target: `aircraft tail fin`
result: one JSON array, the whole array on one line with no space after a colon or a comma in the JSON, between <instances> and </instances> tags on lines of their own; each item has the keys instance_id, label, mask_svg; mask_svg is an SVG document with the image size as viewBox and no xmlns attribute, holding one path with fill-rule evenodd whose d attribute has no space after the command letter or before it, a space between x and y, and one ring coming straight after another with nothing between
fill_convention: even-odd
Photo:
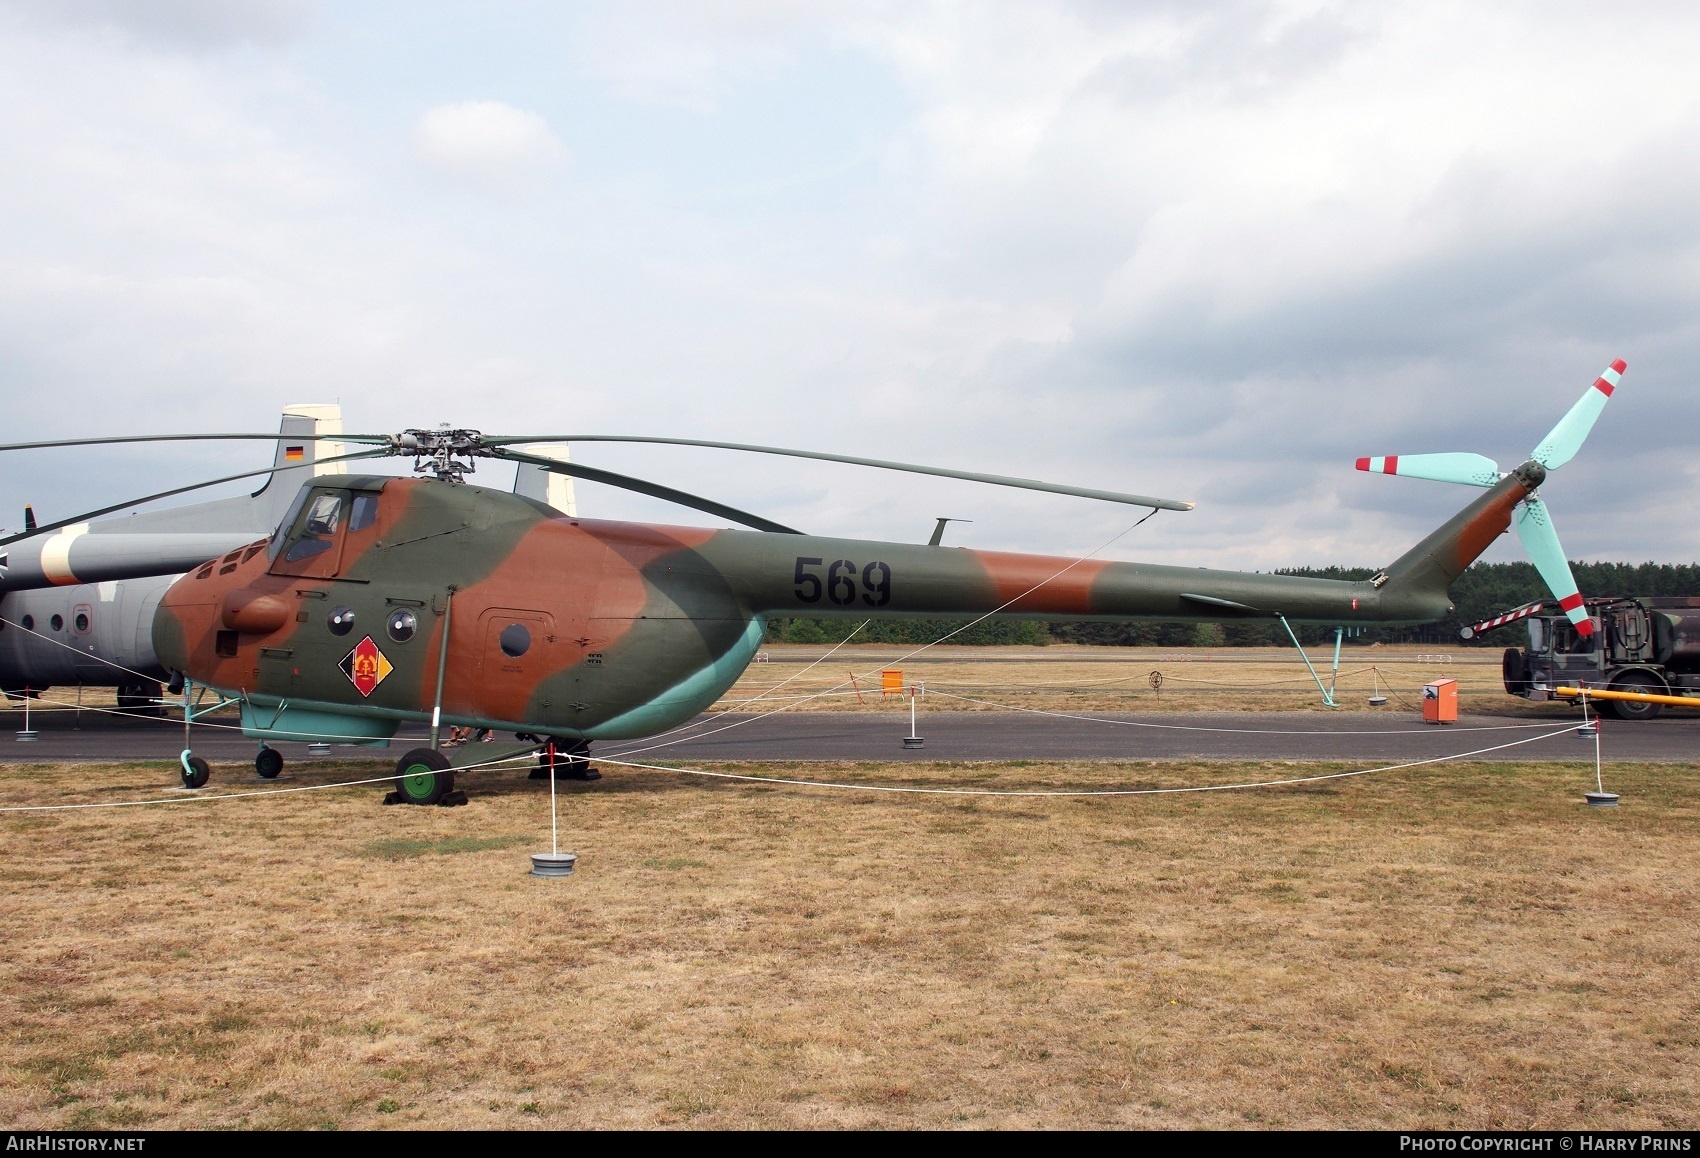
<instances>
[{"instance_id":1,"label":"aircraft tail fin","mask_svg":"<svg viewBox=\"0 0 1700 1158\"><path fill-rule=\"evenodd\" d=\"M512 493L539 501L570 517L577 517L576 496L572 478L530 463L519 463ZM562 462L571 462L568 444L563 443L522 445L514 447L529 454Z\"/></svg>"},{"instance_id":2,"label":"aircraft tail fin","mask_svg":"<svg viewBox=\"0 0 1700 1158\"><path fill-rule=\"evenodd\" d=\"M283 518L304 482L320 474L346 473L346 463L322 464L318 461L345 453L344 445L333 440L302 438L292 441L289 435L342 434L342 418L339 404L289 404L283 409L274 462L275 471L251 497L259 509L256 524L271 529Z\"/></svg>"}]
</instances>

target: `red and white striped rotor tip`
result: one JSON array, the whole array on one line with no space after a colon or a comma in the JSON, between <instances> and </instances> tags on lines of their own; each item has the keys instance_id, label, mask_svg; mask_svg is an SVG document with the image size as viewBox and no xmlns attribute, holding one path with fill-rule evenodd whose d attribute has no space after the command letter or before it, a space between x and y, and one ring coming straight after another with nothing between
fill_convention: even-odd
<instances>
[{"instance_id":1,"label":"red and white striped rotor tip","mask_svg":"<svg viewBox=\"0 0 1700 1158\"><path fill-rule=\"evenodd\" d=\"M1617 358L1593 383L1594 388L1609 398L1620 382L1621 376L1626 370L1626 361Z\"/></svg>"},{"instance_id":2,"label":"red and white striped rotor tip","mask_svg":"<svg viewBox=\"0 0 1700 1158\"><path fill-rule=\"evenodd\" d=\"M1584 606L1584 598L1577 590L1559 600L1559 606L1571 621L1578 634L1584 637L1592 635L1595 629L1592 619L1588 616Z\"/></svg>"},{"instance_id":3,"label":"red and white striped rotor tip","mask_svg":"<svg viewBox=\"0 0 1700 1158\"><path fill-rule=\"evenodd\" d=\"M1382 473L1390 475L1397 475L1398 456L1388 456L1386 457L1360 457L1356 459L1356 470L1373 473Z\"/></svg>"}]
</instances>

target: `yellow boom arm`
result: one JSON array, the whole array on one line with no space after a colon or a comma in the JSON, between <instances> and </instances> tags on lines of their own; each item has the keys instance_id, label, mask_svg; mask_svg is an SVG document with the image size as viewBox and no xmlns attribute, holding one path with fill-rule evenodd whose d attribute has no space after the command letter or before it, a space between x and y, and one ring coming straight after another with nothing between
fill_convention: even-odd
<instances>
[{"instance_id":1,"label":"yellow boom arm","mask_svg":"<svg viewBox=\"0 0 1700 1158\"><path fill-rule=\"evenodd\" d=\"M1553 695L1563 698L1579 698L1585 695L1592 699L1613 700L1663 704L1700 709L1700 697L1687 697L1653 694L1577 688L1560 686L1554 689Z\"/></svg>"}]
</instances>

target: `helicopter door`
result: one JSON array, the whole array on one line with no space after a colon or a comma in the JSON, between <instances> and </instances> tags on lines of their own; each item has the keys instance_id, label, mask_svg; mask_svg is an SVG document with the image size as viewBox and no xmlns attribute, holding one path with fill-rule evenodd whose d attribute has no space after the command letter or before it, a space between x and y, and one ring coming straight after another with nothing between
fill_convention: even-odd
<instances>
[{"instance_id":1,"label":"helicopter door","mask_svg":"<svg viewBox=\"0 0 1700 1158\"><path fill-rule=\"evenodd\" d=\"M333 578L339 569L351 495L345 491L315 490L300 505L293 524L283 539L270 569L270 574L315 578Z\"/></svg>"},{"instance_id":2,"label":"helicopter door","mask_svg":"<svg viewBox=\"0 0 1700 1158\"><path fill-rule=\"evenodd\" d=\"M559 669L556 651L558 645L553 617L545 612L501 608L486 610L481 617L480 677L476 697L479 714L485 718L525 723L542 680Z\"/></svg>"}]
</instances>

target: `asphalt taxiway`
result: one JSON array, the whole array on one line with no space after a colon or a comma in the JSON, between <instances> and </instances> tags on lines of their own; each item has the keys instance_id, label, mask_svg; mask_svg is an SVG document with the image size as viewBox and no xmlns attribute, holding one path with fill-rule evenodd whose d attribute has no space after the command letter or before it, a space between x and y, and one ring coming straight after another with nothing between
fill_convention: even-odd
<instances>
[{"instance_id":1,"label":"asphalt taxiway","mask_svg":"<svg viewBox=\"0 0 1700 1158\"><path fill-rule=\"evenodd\" d=\"M925 747L907 749L901 741L909 732L908 712L782 713L761 718L731 714L705 716L676 731L646 740L598 743L592 756L659 764L695 761L909 761L1026 759L1401 762L1472 753L1471 759L1494 761L1593 761L1594 741L1575 734L1575 720L1501 716L1466 716L1456 725L1427 725L1409 712L1340 711L1332 712L1115 714L1091 713L1069 716L1012 711L922 712L917 725ZM23 713L0 712L0 764L174 760L183 746L181 722L130 719L91 712L32 713L35 742L15 741ZM1644 722L1602 721L1601 754L1605 760L1700 764L1700 717L1671 715ZM251 763L258 745L234 730L196 725L193 749L215 765ZM428 741L424 728L407 728L390 744L389 759ZM331 746L331 758L387 758L383 749ZM304 743L275 744L289 762L313 759Z\"/></svg>"}]
</instances>

